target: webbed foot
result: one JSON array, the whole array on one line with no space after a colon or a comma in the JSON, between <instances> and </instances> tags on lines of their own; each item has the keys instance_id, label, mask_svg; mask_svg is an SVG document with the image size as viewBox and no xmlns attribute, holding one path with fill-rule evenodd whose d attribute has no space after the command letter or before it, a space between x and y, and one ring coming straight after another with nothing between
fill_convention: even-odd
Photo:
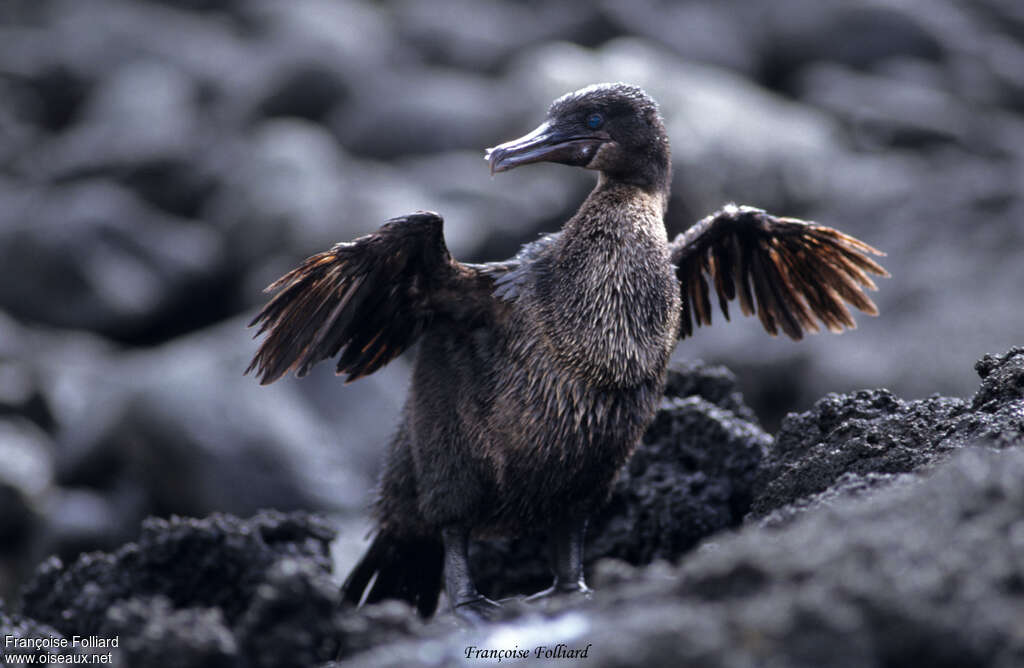
<instances>
[{"instance_id":1,"label":"webbed foot","mask_svg":"<svg viewBox=\"0 0 1024 668\"><path fill-rule=\"evenodd\" d=\"M471 626L479 626L495 619L500 611L502 606L498 603L482 595L476 598L457 603L453 607L453 613L460 621Z\"/></svg>"},{"instance_id":2,"label":"webbed foot","mask_svg":"<svg viewBox=\"0 0 1024 668\"><path fill-rule=\"evenodd\" d=\"M554 524L549 530L549 540L550 558L554 579L551 587L527 597L525 601L529 603L542 602L556 596L564 596L578 600L590 600L593 591L585 584L583 562L583 543L586 521L582 519L570 519Z\"/></svg>"},{"instance_id":3,"label":"webbed foot","mask_svg":"<svg viewBox=\"0 0 1024 668\"><path fill-rule=\"evenodd\" d=\"M524 599L526 602L531 603L541 601L559 595L576 597L585 600L591 600L594 591L584 583L580 582L569 585L552 584L552 586L529 596Z\"/></svg>"}]
</instances>

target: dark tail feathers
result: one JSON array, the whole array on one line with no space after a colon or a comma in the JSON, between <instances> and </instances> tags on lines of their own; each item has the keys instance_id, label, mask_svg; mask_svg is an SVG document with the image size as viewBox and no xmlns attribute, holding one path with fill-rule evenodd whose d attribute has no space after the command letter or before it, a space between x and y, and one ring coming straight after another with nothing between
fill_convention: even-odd
<instances>
[{"instance_id":1,"label":"dark tail feathers","mask_svg":"<svg viewBox=\"0 0 1024 668\"><path fill-rule=\"evenodd\" d=\"M440 540L432 538L400 538L384 533L377 535L367 551L350 573L342 587L342 593L345 600L357 605L362 601L368 604L387 599L402 599L414 606L422 617L428 618L435 612L440 594L443 565L443 549Z\"/></svg>"}]
</instances>

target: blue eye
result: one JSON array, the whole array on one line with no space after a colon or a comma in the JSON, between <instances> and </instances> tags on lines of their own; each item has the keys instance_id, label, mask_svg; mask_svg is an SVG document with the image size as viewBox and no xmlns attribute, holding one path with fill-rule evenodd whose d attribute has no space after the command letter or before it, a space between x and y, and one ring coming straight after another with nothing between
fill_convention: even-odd
<instances>
[{"instance_id":1,"label":"blue eye","mask_svg":"<svg viewBox=\"0 0 1024 668\"><path fill-rule=\"evenodd\" d=\"M603 125L604 121L602 114L594 113L588 117L586 122L589 128L595 130L599 128Z\"/></svg>"}]
</instances>

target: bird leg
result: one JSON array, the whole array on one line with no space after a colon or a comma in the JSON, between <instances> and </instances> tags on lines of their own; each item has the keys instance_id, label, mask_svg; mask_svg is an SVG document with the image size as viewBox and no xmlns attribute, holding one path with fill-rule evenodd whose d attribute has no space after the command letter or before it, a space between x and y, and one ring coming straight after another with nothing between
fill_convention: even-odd
<instances>
[{"instance_id":1,"label":"bird leg","mask_svg":"<svg viewBox=\"0 0 1024 668\"><path fill-rule=\"evenodd\" d=\"M444 550L444 581L446 593L455 616L464 622L474 625L489 621L501 606L479 593L471 577L468 558L469 530L462 527L447 527L442 530Z\"/></svg>"},{"instance_id":2,"label":"bird leg","mask_svg":"<svg viewBox=\"0 0 1024 668\"><path fill-rule=\"evenodd\" d=\"M527 598L528 602L559 594L581 594L588 599L593 591L585 584L583 568L583 545L587 519L573 519L552 526L549 536L550 563L554 578L552 586Z\"/></svg>"}]
</instances>

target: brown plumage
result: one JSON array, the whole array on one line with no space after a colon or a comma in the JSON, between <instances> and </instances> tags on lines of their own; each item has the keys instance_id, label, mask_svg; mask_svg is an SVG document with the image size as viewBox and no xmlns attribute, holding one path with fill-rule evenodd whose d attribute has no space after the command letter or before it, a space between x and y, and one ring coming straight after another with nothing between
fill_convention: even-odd
<instances>
[{"instance_id":1,"label":"brown plumage","mask_svg":"<svg viewBox=\"0 0 1024 668\"><path fill-rule=\"evenodd\" d=\"M265 385L293 370L301 377L318 361L331 358L345 347L336 367L337 374L348 374L347 383L377 370L405 350L420 335L429 318L419 297L430 285L437 285L458 272L444 244L441 218L433 214L419 213L389 221L376 232L347 243L339 243L329 251L314 255L270 285L266 291L280 291L249 325L261 324L256 335L270 332L246 372L256 370Z\"/></svg>"},{"instance_id":2,"label":"brown plumage","mask_svg":"<svg viewBox=\"0 0 1024 668\"><path fill-rule=\"evenodd\" d=\"M466 554L472 536L514 534L538 525L549 529L554 586L539 595L561 592L588 593L582 570L582 544L586 517L607 497L612 481L652 419L663 389L667 363L677 340L712 321L711 286L727 319L729 302L738 299L743 314L757 314L769 333L781 331L796 339L822 325L834 332L855 325L844 301L873 315L876 307L862 290L875 288L867 274L886 274L868 255L879 251L834 229L731 205L668 242L663 221L671 177L670 146L656 105L641 89L623 84L601 84L566 95L552 104L546 121L533 133L488 151L492 173L543 160L600 171L598 185L561 231L526 245L514 259L475 266L453 260L444 245L441 216L425 211L390 220L377 232L311 257L268 288L279 292L252 321L266 337L249 368L266 384L293 370L301 377L318 361L338 356L337 370L352 380L373 372L418 341L418 349L409 396L382 475L374 508L378 535L344 585L345 598L355 603L396 597L414 603L424 616L434 612L442 582L456 615L473 621L488 617L496 604L480 595L470 576Z\"/></svg>"},{"instance_id":3,"label":"brown plumage","mask_svg":"<svg viewBox=\"0 0 1024 668\"><path fill-rule=\"evenodd\" d=\"M728 302L738 297L743 315L758 315L765 329L774 336L780 329L794 340L800 340L805 332L819 332L818 319L831 333L857 327L843 300L870 315L877 315L877 308L862 289L878 289L867 273L888 276L887 272L866 254L885 255L866 243L828 227L791 218L776 218L759 209L730 205L721 211L705 218L671 242L671 258L684 293L680 338L693 335L693 325L712 325L712 310L709 294L709 281L713 283L724 317L729 320Z\"/></svg>"}]
</instances>

